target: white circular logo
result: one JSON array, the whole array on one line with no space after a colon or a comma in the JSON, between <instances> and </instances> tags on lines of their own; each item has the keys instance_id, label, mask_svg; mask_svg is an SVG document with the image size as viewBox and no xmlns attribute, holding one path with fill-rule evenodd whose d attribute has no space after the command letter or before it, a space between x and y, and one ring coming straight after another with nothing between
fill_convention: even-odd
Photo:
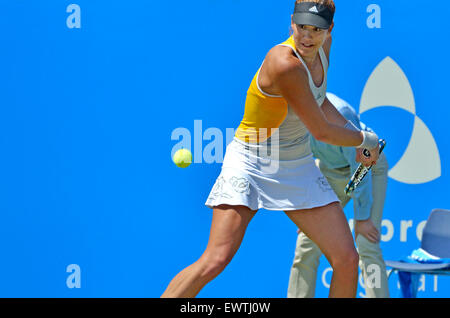
<instances>
[{"instance_id":1,"label":"white circular logo","mask_svg":"<svg viewBox=\"0 0 450 318\"><path fill-rule=\"evenodd\" d=\"M429 182L436 179L441 176L441 162L437 145L430 131L426 125L416 114L414 95L408 79L403 71L395 61L391 57L386 57L383 61L379 63L368 79L362 94L359 110L360 114L372 109L385 106L392 106L401 109L410 113L414 116L414 125L413 132L406 150L400 159L389 171L389 177L397 181L409 184L419 184Z\"/></svg>"}]
</instances>

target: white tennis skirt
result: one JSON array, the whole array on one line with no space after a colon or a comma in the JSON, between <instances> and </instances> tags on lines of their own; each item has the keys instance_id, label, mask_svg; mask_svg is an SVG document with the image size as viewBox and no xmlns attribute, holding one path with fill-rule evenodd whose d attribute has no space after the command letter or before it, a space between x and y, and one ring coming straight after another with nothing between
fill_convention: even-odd
<instances>
[{"instance_id":1,"label":"white tennis skirt","mask_svg":"<svg viewBox=\"0 0 450 318\"><path fill-rule=\"evenodd\" d=\"M227 146L221 171L207 199L205 205L211 208L223 204L248 206L252 211L261 209L287 211L313 208L323 206L333 202L340 202L326 179L315 164L313 156L310 152L302 158L293 160L280 160L274 159L269 156L260 156L248 150L243 142L235 139Z\"/></svg>"}]
</instances>

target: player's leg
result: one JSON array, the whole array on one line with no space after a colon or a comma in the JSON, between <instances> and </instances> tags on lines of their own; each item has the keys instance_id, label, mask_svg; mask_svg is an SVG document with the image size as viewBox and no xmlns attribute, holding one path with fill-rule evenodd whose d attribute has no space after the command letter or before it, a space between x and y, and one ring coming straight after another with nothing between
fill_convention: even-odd
<instances>
[{"instance_id":1,"label":"player's leg","mask_svg":"<svg viewBox=\"0 0 450 318\"><path fill-rule=\"evenodd\" d=\"M298 236L293 264L291 270L288 288L288 298L312 298L315 294L315 287L317 279L317 271L322 253L315 243L302 232ZM341 169L329 169L318 159L315 160L316 165L321 171L336 194L341 202L341 206L345 206L350 199L344 192L345 187L350 176L350 169L346 167Z\"/></svg>"},{"instance_id":2,"label":"player's leg","mask_svg":"<svg viewBox=\"0 0 450 318\"><path fill-rule=\"evenodd\" d=\"M162 297L195 297L205 285L221 273L236 253L241 243L248 225L256 212L251 210L245 206L239 206L221 205L214 208L209 240L207 247L203 254L197 261L180 272L170 283Z\"/></svg>"},{"instance_id":3,"label":"player's leg","mask_svg":"<svg viewBox=\"0 0 450 318\"><path fill-rule=\"evenodd\" d=\"M329 297L355 297L356 295L358 272L358 261L359 259L347 221L340 205L337 201L325 206L307 210L285 211L288 216L308 237L314 241L327 258L333 269L333 275L330 287Z\"/></svg>"},{"instance_id":4,"label":"player's leg","mask_svg":"<svg viewBox=\"0 0 450 318\"><path fill-rule=\"evenodd\" d=\"M366 287L365 289L367 297L385 298L389 297L388 281L386 272L386 268L379 243L373 243L369 241L361 235L357 235L356 242L360 256L360 264ZM387 186L388 176L388 163L383 152L376 165L372 167L372 184L373 204L371 208L371 220L378 231L380 231Z\"/></svg>"},{"instance_id":5,"label":"player's leg","mask_svg":"<svg viewBox=\"0 0 450 318\"><path fill-rule=\"evenodd\" d=\"M300 232L297 239L294 260L291 269L288 288L288 298L313 298L315 295L315 288L317 277L317 271L322 253L316 244L302 232Z\"/></svg>"}]
</instances>

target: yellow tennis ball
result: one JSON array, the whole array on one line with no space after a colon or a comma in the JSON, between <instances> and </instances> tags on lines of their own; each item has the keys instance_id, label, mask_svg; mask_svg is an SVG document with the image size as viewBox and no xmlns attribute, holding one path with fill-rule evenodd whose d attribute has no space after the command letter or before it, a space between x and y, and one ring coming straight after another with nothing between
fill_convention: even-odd
<instances>
[{"instance_id":1,"label":"yellow tennis ball","mask_svg":"<svg viewBox=\"0 0 450 318\"><path fill-rule=\"evenodd\" d=\"M192 153L187 149L182 148L175 152L174 156L173 157L173 161L177 166L181 168L185 168L189 166L192 162Z\"/></svg>"}]
</instances>

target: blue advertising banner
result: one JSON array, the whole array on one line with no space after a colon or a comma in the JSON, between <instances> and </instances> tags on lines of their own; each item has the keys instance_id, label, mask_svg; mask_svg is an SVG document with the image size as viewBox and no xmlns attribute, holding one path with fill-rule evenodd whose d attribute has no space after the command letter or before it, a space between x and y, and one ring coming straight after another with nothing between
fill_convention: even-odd
<instances>
[{"instance_id":1,"label":"blue advertising banner","mask_svg":"<svg viewBox=\"0 0 450 318\"><path fill-rule=\"evenodd\" d=\"M159 297L176 274L201 256L208 242L212 212L204 203L220 171L226 146L231 141L243 115L246 93L252 79L270 49L288 38L294 1L202 0L188 2L73 0L19 1L5 0L0 2L2 49L0 53L0 149L0 238L3 247L0 258L0 297ZM433 208L450 209L448 200L450 145L447 123L450 113L445 96L448 80L446 11L436 7L419 6L419 1L363 0L337 0L328 78L328 91L351 103L363 121L387 141L385 151L389 164L389 180L381 232L381 246L386 260L401 260L419 247L426 220ZM283 212L260 210L250 223L240 249L225 270L199 293L198 297L286 297L297 234L296 227ZM419 278L418 297L450 297L450 277L425 275ZM332 268L322 256L317 279L316 297L328 297ZM188 168L178 168L171 159L181 147L192 150L193 162ZM394 273L389 280L390 297L400 297L398 276ZM354 217L351 203L344 210L351 226ZM360 275L358 297L366 297Z\"/></svg>"}]
</instances>

